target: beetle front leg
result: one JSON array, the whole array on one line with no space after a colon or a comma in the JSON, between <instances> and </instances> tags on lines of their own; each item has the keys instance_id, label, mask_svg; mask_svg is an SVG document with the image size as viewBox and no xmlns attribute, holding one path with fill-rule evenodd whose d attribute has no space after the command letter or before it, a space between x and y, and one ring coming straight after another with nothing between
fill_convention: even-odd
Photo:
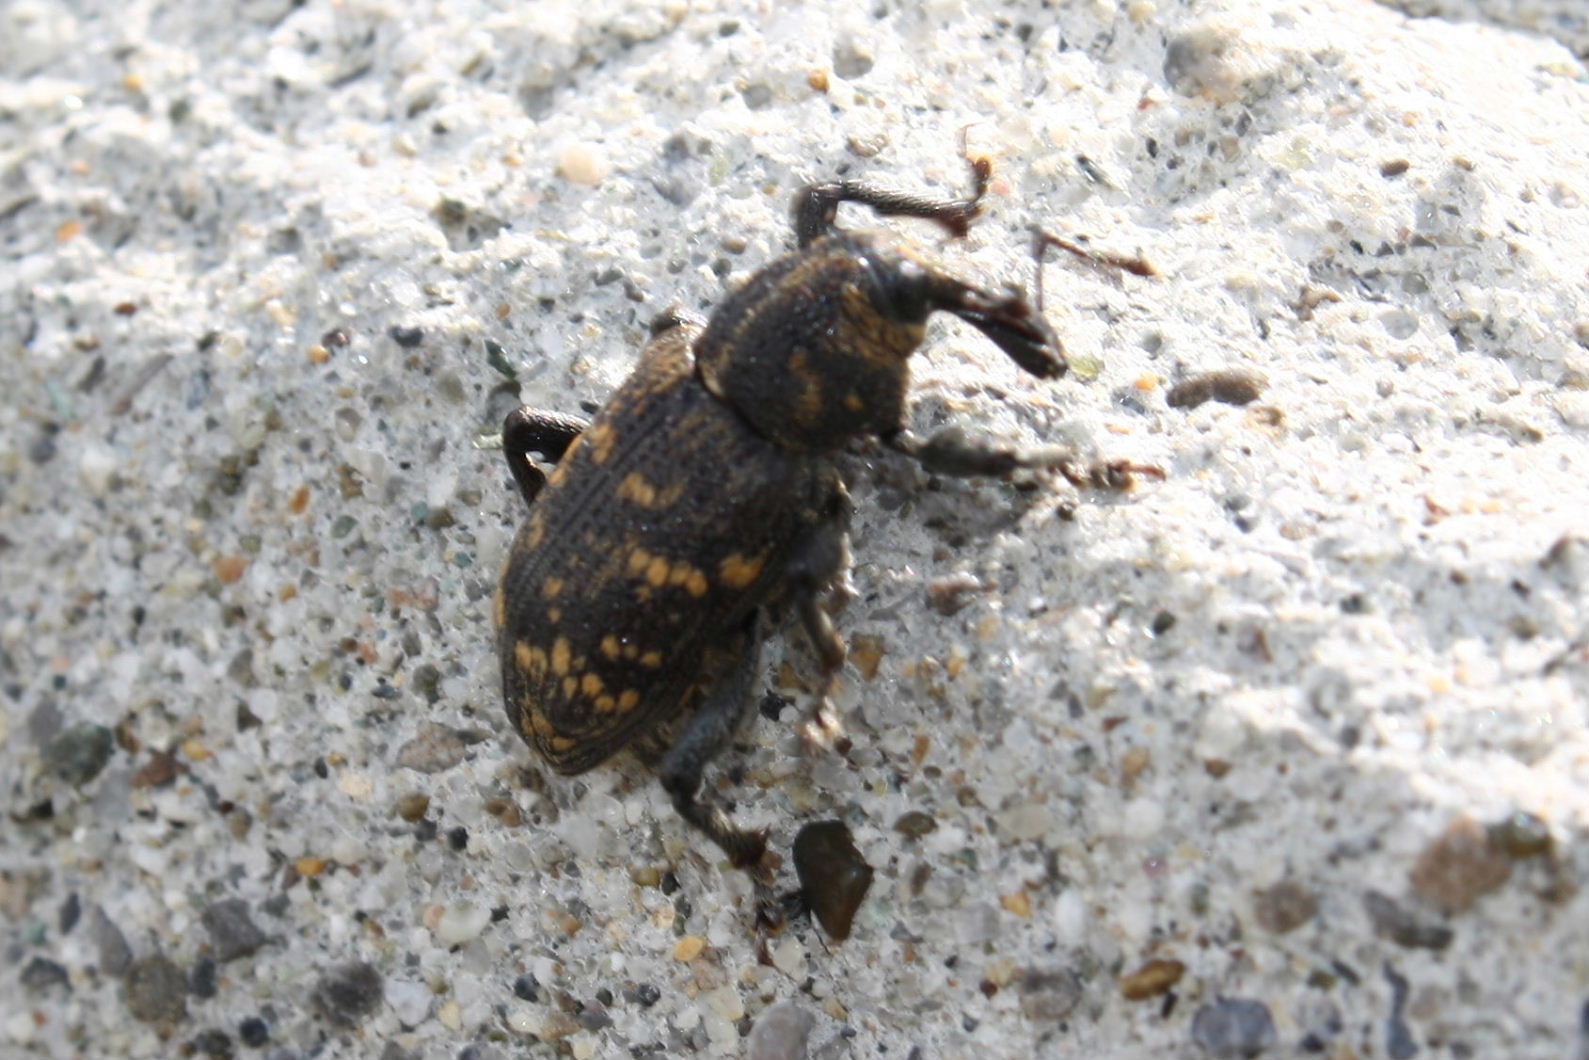
<instances>
[{"instance_id":1,"label":"beetle front leg","mask_svg":"<svg viewBox=\"0 0 1589 1060\"><path fill-rule=\"evenodd\" d=\"M1086 460L1071 446L1020 448L1000 443L970 439L959 426L948 426L924 440L904 427L883 439L887 445L918 461L929 472L956 477L999 477L1019 468L1056 470L1077 488L1125 490L1133 486L1135 474L1164 479L1165 473L1159 467L1123 461Z\"/></svg>"},{"instance_id":2,"label":"beetle front leg","mask_svg":"<svg viewBox=\"0 0 1589 1060\"><path fill-rule=\"evenodd\" d=\"M715 801L701 797L704 768L729 745L753 708L752 687L759 670L762 633L758 619L753 616L743 633L728 650L738 653L730 671L708 690L705 701L691 715L665 755L660 768L661 782L681 817L712 839L728 856L736 868L747 868L759 862L766 848L766 831L740 829Z\"/></svg>"},{"instance_id":3,"label":"beetle front leg","mask_svg":"<svg viewBox=\"0 0 1589 1060\"><path fill-rule=\"evenodd\" d=\"M530 458L530 453L538 453L550 463L556 463L588 425L588 421L580 417L534 409L524 406L513 411L505 419L502 431L502 443L508 465L527 504L532 504L546 480L546 475Z\"/></svg>"},{"instance_id":4,"label":"beetle front leg","mask_svg":"<svg viewBox=\"0 0 1589 1060\"><path fill-rule=\"evenodd\" d=\"M981 203L991 179L991 163L986 159L967 156L973 175L974 193L966 199L941 199L907 193L860 181L840 181L806 186L796 194L793 217L798 246L803 247L835 230L838 206L846 201L869 207L880 215L912 217L933 221L945 229L951 237L963 238L982 211Z\"/></svg>"}]
</instances>

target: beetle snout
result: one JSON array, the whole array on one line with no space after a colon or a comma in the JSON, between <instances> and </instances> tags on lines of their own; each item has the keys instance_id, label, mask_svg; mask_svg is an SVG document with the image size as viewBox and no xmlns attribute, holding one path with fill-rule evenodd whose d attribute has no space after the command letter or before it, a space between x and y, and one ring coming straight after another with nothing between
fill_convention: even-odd
<instances>
[{"instance_id":1,"label":"beetle snout","mask_svg":"<svg viewBox=\"0 0 1589 1060\"><path fill-rule=\"evenodd\" d=\"M950 309L954 314L976 327L1025 371L1040 378L1053 379L1064 375L1068 367L1060 341L1053 331L1023 297L1011 295L997 301L985 301L968 297L964 305Z\"/></svg>"}]
</instances>

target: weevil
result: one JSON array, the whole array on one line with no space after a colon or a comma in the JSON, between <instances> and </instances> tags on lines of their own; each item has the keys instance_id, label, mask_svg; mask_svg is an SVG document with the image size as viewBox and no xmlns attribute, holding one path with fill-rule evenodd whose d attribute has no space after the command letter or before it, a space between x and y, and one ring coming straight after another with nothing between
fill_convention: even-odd
<instances>
[{"instance_id":1,"label":"weevil","mask_svg":"<svg viewBox=\"0 0 1589 1060\"><path fill-rule=\"evenodd\" d=\"M835 220L843 202L937 223L952 237L963 236L980 213L992 169L973 159L974 192L961 200L921 197L854 181L814 184L796 193L793 214L796 249L761 269L721 301L709 319L674 309L657 318L636 369L591 420L523 407L509 414L502 429L506 461L530 511L511 547L493 604L506 710L514 729L560 774L581 774L627 746L649 754L678 813L717 844L736 867L754 866L764 854L767 833L737 826L716 797L702 793L703 772L753 713L762 640L792 611L813 646L824 684L815 715L821 727L834 729L828 698L847 652L828 615L848 588L850 499L837 460L852 438L872 435L940 475L999 476L1018 468L1055 468L1079 485L1128 486L1133 473L1158 471L1122 462L1085 466L1069 448L1023 449L973 441L952 427L923 440L905 427L909 356L923 344L928 316L942 311L971 324L1033 377L1052 380L1067 371L1061 345L1039 312L1017 291L995 291L957 277L892 233L845 230Z\"/></svg>"}]
</instances>

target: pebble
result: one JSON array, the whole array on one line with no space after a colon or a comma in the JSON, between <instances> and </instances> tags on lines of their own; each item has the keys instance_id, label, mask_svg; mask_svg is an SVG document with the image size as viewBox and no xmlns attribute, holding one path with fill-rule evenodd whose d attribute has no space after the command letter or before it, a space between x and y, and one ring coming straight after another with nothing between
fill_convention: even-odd
<instances>
[{"instance_id":1,"label":"pebble","mask_svg":"<svg viewBox=\"0 0 1589 1060\"><path fill-rule=\"evenodd\" d=\"M1421 853L1410 874L1412 885L1419 895L1440 908L1453 913L1465 912L1482 896L1498 889L1506 883L1511 874L1511 861L1500 847L1491 843L1489 832L1470 816L1464 816L1457 819Z\"/></svg>"},{"instance_id":2,"label":"pebble","mask_svg":"<svg viewBox=\"0 0 1589 1060\"><path fill-rule=\"evenodd\" d=\"M89 918L88 930L91 938L98 951L100 973L113 977L122 975L130 964L132 955L125 937L117 925L108 918L101 907L95 906Z\"/></svg>"},{"instance_id":3,"label":"pebble","mask_svg":"<svg viewBox=\"0 0 1589 1060\"><path fill-rule=\"evenodd\" d=\"M576 184L593 185L598 184L606 175L609 169L606 159L595 146L584 144L573 144L564 149L558 160L557 172L566 179Z\"/></svg>"},{"instance_id":4,"label":"pebble","mask_svg":"<svg viewBox=\"0 0 1589 1060\"><path fill-rule=\"evenodd\" d=\"M199 958L195 963L188 976L188 993L202 1000L212 998L218 993L218 964L214 958L207 955Z\"/></svg>"},{"instance_id":5,"label":"pebble","mask_svg":"<svg viewBox=\"0 0 1589 1060\"><path fill-rule=\"evenodd\" d=\"M386 983L384 992L386 1001L393 1009L399 1021L407 1028L417 1027L429 1015L433 994L428 985L422 982L394 979Z\"/></svg>"},{"instance_id":6,"label":"pebble","mask_svg":"<svg viewBox=\"0 0 1589 1060\"><path fill-rule=\"evenodd\" d=\"M849 937L855 913L870 887L874 871L864 860L855 845L849 828L841 820L812 822L799 829L793 845L793 857L803 899L831 939L842 940Z\"/></svg>"},{"instance_id":7,"label":"pebble","mask_svg":"<svg viewBox=\"0 0 1589 1060\"><path fill-rule=\"evenodd\" d=\"M84 723L70 727L52 738L46 745L43 752L44 763L49 770L71 785L81 787L93 780L107 764L114 748L114 736L110 729L102 725Z\"/></svg>"},{"instance_id":8,"label":"pebble","mask_svg":"<svg viewBox=\"0 0 1589 1060\"><path fill-rule=\"evenodd\" d=\"M1316 915L1318 907L1317 899L1311 890L1299 882L1291 879L1282 879L1270 887L1255 893L1253 909L1255 918L1261 927L1273 933L1283 934L1293 930L1310 920Z\"/></svg>"},{"instance_id":9,"label":"pebble","mask_svg":"<svg viewBox=\"0 0 1589 1060\"><path fill-rule=\"evenodd\" d=\"M63 986L68 985L69 979L67 971L62 965L41 956L36 956L27 963L20 975L21 984L30 991L42 991L57 985Z\"/></svg>"},{"instance_id":10,"label":"pebble","mask_svg":"<svg viewBox=\"0 0 1589 1060\"><path fill-rule=\"evenodd\" d=\"M234 1048L231 1038L223 1031L212 1028L202 1032L193 1039L192 1046L196 1051L213 1060L230 1060L234 1055Z\"/></svg>"},{"instance_id":11,"label":"pebble","mask_svg":"<svg viewBox=\"0 0 1589 1060\"><path fill-rule=\"evenodd\" d=\"M1453 929L1410 911L1382 892L1371 890L1364 894L1363 904L1377 934L1405 947L1442 950L1449 946L1454 936Z\"/></svg>"},{"instance_id":12,"label":"pebble","mask_svg":"<svg viewBox=\"0 0 1589 1060\"><path fill-rule=\"evenodd\" d=\"M165 1025L176 1024L187 1017L186 1003L187 983L181 969L165 955L156 954L132 962L126 969L125 980L127 1006L133 1017L142 1022Z\"/></svg>"},{"instance_id":13,"label":"pebble","mask_svg":"<svg viewBox=\"0 0 1589 1060\"><path fill-rule=\"evenodd\" d=\"M756 1020L747 1039L744 1054L747 1060L803 1060L807 1055L807 1042L816 1022L815 1015L795 1001L783 1001L767 1007Z\"/></svg>"},{"instance_id":14,"label":"pebble","mask_svg":"<svg viewBox=\"0 0 1589 1060\"><path fill-rule=\"evenodd\" d=\"M330 1022L346 1027L353 1027L374 1012L383 996L383 980L380 972L367 962L353 962L332 969L324 974L315 985L312 997L315 1008Z\"/></svg>"},{"instance_id":15,"label":"pebble","mask_svg":"<svg viewBox=\"0 0 1589 1060\"><path fill-rule=\"evenodd\" d=\"M490 922L491 913L489 908L464 902L455 902L446 907L437 921L433 930L434 935L438 942L450 946L466 943L477 937Z\"/></svg>"},{"instance_id":16,"label":"pebble","mask_svg":"<svg viewBox=\"0 0 1589 1060\"><path fill-rule=\"evenodd\" d=\"M238 1030L239 1036L245 1045L255 1048L262 1046L269 1040L269 1025L262 1019L258 1017L248 1017L241 1021Z\"/></svg>"},{"instance_id":17,"label":"pebble","mask_svg":"<svg viewBox=\"0 0 1589 1060\"><path fill-rule=\"evenodd\" d=\"M224 963L255 952L269 940L252 920L246 901L237 898L214 902L204 910L201 916L203 925L210 935L212 952L216 960Z\"/></svg>"},{"instance_id":18,"label":"pebble","mask_svg":"<svg viewBox=\"0 0 1589 1060\"><path fill-rule=\"evenodd\" d=\"M1136 970L1120 977L1119 984L1122 995L1127 999L1135 1001L1146 1000L1166 993L1178 983L1184 974L1185 966L1181 961L1170 959L1153 959Z\"/></svg>"},{"instance_id":19,"label":"pebble","mask_svg":"<svg viewBox=\"0 0 1589 1060\"><path fill-rule=\"evenodd\" d=\"M421 726L416 736L399 749L395 761L398 766L429 774L446 771L462 761L470 745L481 741L485 735L473 730L459 730L428 721Z\"/></svg>"},{"instance_id":20,"label":"pebble","mask_svg":"<svg viewBox=\"0 0 1589 1060\"><path fill-rule=\"evenodd\" d=\"M1070 970L1061 968L1052 970L1035 970L1027 972L1020 982L1020 1000L1021 1010L1026 1019L1034 1022L1055 1023L1066 1018L1075 1008L1083 996L1083 986L1077 975Z\"/></svg>"},{"instance_id":21,"label":"pebble","mask_svg":"<svg viewBox=\"0 0 1589 1060\"><path fill-rule=\"evenodd\" d=\"M1191 1028L1192 1039L1208 1056L1221 1060L1252 1060L1276 1044L1277 1032L1269 1007L1260 1001L1236 998L1223 998L1199 1009L1193 1017Z\"/></svg>"},{"instance_id":22,"label":"pebble","mask_svg":"<svg viewBox=\"0 0 1589 1060\"><path fill-rule=\"evenodd\" d=\"M1173 408L1195 408L1211 400L1238 406L1249 404L1263 394L1267 381L1260 373L1241 369L1227 369L1192 376L1175 385L1166 395L1167 404Z\"/></svg>"}]
</instances>

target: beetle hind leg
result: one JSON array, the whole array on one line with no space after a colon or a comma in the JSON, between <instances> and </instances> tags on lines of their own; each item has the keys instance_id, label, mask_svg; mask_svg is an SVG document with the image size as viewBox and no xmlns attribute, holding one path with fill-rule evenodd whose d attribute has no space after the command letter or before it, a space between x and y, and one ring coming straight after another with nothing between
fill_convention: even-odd
<instances>
[{"instance_id":1,"label":"beetle hind leg","mask_svg":"<svg viewBox=\"0 0 1589 1060\"><path fill-rule=\"evenodd\" d=\"M759 671L761 636L760 623L754 616L729 650L738 653L731 669L708 692L704 701L687 720L663 758L659 776L679 815L718 844L736 868L748 868L760 862L766 847L766 830L748 830L737 826L719 804L702 796L701 789L705 767L728 746L752 709L752 686Z\"/></svg>"}]
</instances>

